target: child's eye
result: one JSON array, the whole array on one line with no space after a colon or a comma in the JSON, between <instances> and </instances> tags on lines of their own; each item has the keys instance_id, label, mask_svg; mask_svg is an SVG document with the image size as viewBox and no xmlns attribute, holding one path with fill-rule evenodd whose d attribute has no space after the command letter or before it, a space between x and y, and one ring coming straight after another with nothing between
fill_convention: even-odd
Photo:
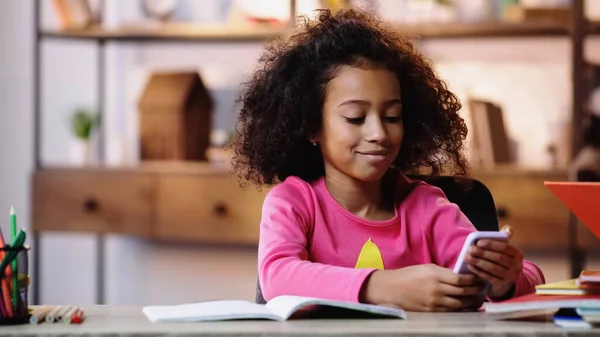
<instances>
[{"instance_id":1,"label":"child's eye","mask_svg":"<svg viewBox=\"0 0 600 337\"><path fill-rule=\"evenodd\" d=\"M347 122L351 124L362 124L360 123L364 122L365 118L361 117L353 118L344 117Z\"/></svg>"}]
</instances>

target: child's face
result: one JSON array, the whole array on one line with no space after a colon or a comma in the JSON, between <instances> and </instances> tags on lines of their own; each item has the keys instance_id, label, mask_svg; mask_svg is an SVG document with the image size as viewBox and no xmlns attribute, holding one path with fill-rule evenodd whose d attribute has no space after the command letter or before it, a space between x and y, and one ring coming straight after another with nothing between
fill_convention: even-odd
<instances>
[{"instance_id":1,"label":"child's face","mask_svg":"<svg viewBox=\"0 0 600 337\"><path fill-rule=\"evenodd\" d=\"M330 81L326 89L326 95L323 110L322 130L314 140L319 141L325 164L326 174L341 174L364 181L375 181L380 179L391 165L398 154L402 142L403 134L401 94L401 88L395 75L387 70L378 68L364 69L348 66L343 66L338 69L337 76Z\"/></svg>"}]
</instances>

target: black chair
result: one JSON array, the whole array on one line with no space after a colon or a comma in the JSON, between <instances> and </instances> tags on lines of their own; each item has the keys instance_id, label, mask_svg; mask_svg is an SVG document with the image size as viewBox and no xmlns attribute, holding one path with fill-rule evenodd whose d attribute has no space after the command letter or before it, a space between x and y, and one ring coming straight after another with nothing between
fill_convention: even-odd
<instances>
[{"instance_id":1,"label":"black chair","mask_svg":"<svg viewBox=\"0 0 600 337\"><path fill-rule=\"evenodd\" d=\"M480 181L476 179L463 177L440 176L408 175L410 179L424 181L431 185L438 187L442 190L450 202L457 204L460 209L479 231L495 231L499 230L499 225L497 211L493 197L488 188Z\"/></svg>"},{"instance_id":2,"label":"black chair","mask_svg":"<svg viewBox=\"0 0 600 337\"><path fill-rule=\"evenodd\" d=\"M440 176L408 175L410 179L424 181L431 185L438 187L442 190L450 202L457 204L461 210L479 231L495 231L499 230L499 226L497 212L493 197L488 188L481 182L475 179L463 177ZM256 295L255 302L261 304L266 304L259 281L257 279Z\"/></svg>"}]
</instances>

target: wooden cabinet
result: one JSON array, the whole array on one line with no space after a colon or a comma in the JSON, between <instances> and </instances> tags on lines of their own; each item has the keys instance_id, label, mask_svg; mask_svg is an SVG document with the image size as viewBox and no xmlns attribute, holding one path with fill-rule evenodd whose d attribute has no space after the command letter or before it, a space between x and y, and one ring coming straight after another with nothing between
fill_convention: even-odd
<instances>
[{"instance_id":1,"label":"wooden cabinet","mask_svg":"<svg viewBox=\"0 0 600 337\"><path fill-rule=\"evenodd\" d=\"M154 182L150 175L133 172L121 172L117 173L106 170L46 170L35 172L33 180L33 226L35 230L53 230L127 234L148 237L151 232L154 193Z\"/></svg>"},{"instance_id":2,"label":"wooden cabinet","mask_svg":"<svg viewBox=\"0 0 600 337\"><path fill-rule=\"evenodd\" d=\"M258 242L259 227L263 201L268 189L259 191L252 187L245 189L239 187L237 180L230 176L226 170L202 164L179 166L143 166L138 169L51 169L35 172L33 179L33 229L43 231L71 231L124 234L158 240L220 244L254 244Z\"/></svg>"},{"instance_id":3,"label":"wooden cabinet","mask_svg":"<svg viewBox=\"0 0 600 337\"><path fill-rule=\"evenodd\" d=\"M52 169L35 172L33 182L33 226L35 230L58 230L125 234L157 240L198 243L255 245L258 240L262 205L268 189L260 191L253 187L246 189L239 187L237 180L229 175L227 169L204 164L181 164L177 165L159 164L127 169ZM490 171L474 171L473 177L483 182L490 189L499 212L500 224L511 224L515 229L515 244L523 249L567 251L569 241L569 210L544 186L543 181L559 181L567 179L566 173L559 171L516 170L507 168ZM585 249L600 249L600 241L584 226L580 226L579 241Z\"/></svg>"},{"instance_id":4,"label":"wooden cabinet","mask_svg":"<svg viewBox=\"0 0 600 337\"><path fill-rule=\"evenodd\" d=\"M475 171L472 176L481 181L488 187L492 194L498 211L500 226L509 224L515 229L515 236L513 242L522 249L543 250L555 250L566 251L569 247L569 209L544 186L544 181L564 181L568 180L566 171L526 170L516 170L509 167L500 168L489 171ZM599 249L600 241L586 228L581 228L578 242L586 249Z\"/></svg>"},{"instance_id":5,"label":"wooden cabinet","mask_svg":"<svg viewBox=\"0 0 600 337\"><path fill-rule=\"evenodd\" d=\"M522 249L535 249L553 247L564 249L568 244L568 233L569 211L542 183L546 180L566 180L566 173L558 172L512 171L508 170L502 171L497 170L486 172L475 172L474 177L481 181L488 187L492 194L498 211L500 226L510 224L515 230L514 243Z\"/></svg>"},{"instance_id":6,"label":"wooden cabinet","mask_svg":"<svg viewBox=\"0 0 600 337\"><path fill-rule=\"evenodd\" d=\"M208 174L206 175L161 175L158 181L157 191L156 226L155 233L158 238L171 240L218 243L237 243L254 244L258 242L259 228L263 202L266 191L259 192L252 187L245 189L240 188L235 179L223 174Z\"/></svg>"},{"instance_id":7,"label":"wooden cabinet","mask_svg":"<svg viewBox=\"0 0 600 337\"><path fill-rule=\"evenodd\" d=\"M578 242L580 247L587 251L593 251L597 252L600 251L600 238L594 235L589 228L583 224L579 222L578 224L577 231Z\"/></svg>"}]
</instances>

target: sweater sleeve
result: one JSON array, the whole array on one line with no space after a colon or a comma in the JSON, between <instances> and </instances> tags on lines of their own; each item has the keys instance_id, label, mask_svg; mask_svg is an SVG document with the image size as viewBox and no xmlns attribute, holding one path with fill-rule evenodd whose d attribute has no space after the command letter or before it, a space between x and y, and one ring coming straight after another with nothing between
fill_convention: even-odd
<instances>
[{"instance_id":1,"label":"sweater sleeve","mask_svg":"<svg viewBox=\"0 0 600 337\"><path fill-rule=\"evenodd\" d=\"M464 242L467 236L476 229L466 216L461 211L457 205L450 202L439 188L430 186L420 186L422 195L420 201L421 216L427 235L434 263L452 269L456 263ZM530 261L524 260L522 271L515 282L513 297L519 296L535 292L536 285L545 283L544 275L539 267Z\"/></svg>"},{"instance_id":2,"label":"sweater sleeve","mask_svg":"<svg viewBox=\"0 0 600 337\"><path fill-rule=\"evenodd\" d=\"M259 280L264 298L268 301L276 296L287 295L314 297L343 301L358 302L361 289L364 282L375 269L358 269L335 266L312 262L308 260L307 243L314 227L314 211L315 207L314 196L308 186L304 187L299 183L292 184L289 180L275 187L269 192L264 201L260 229L258 256Z\"/></svg>"}]
</instances>

